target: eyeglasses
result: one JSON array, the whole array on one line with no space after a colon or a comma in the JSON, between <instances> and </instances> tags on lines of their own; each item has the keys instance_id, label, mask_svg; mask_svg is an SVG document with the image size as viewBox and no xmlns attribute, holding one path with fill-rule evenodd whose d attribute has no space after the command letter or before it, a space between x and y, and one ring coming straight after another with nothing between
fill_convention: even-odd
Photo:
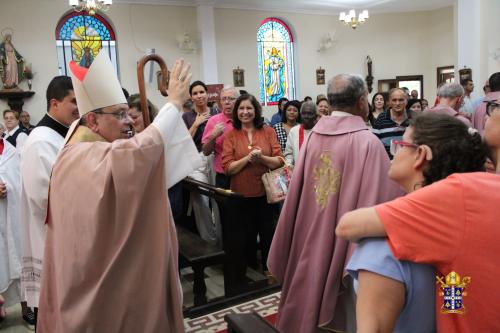
<instances>
[{"instance_id":1,"label":"eyeglasses","mask_svg":"<svg viewBox=\"0 0 500 333\"><path fill-rule=\"evenodd\" d=\"M126 110L121 110L123 111L116 112L112 112L96 111L92 111L97 114L111 115L118 119L119 120L123 120L127 118L128 116L128 114Z\"/></svg>"},{"instance_id":2,"label":"eyeglasses","mask_svg":"<svg viewBox=\"0 0 500 333\"><path fill-rule=\"evenodd\" d=\"M226 101L231 101L231 102L236 100L238 98L234 97L225 97L221 98L221 101L225 102Z\"/></svg>"},{"instance_id":3,"label":"eyeglasses","mask_svg":"<svg viewBox=\"0 0 500 333\"><path fill-rule=\"evenodd\" d=\"M391 140L390 149L390 151L391 155L395 156L400 150L401 148L405 147L418 148L418 145L400 140Z\"/></svg>"},{"instance_id":4,"label":"eyeglasses","mask_svg":"<svg viewBox=\"0 0 500 333\"><path fill-rule=\"evenodd\" d=\"M486 112L488 116L491 116L495 109L500 107L500 104L494 101L484 101L482 102L487 103L486 106Z\"/></svg>"}]
</instances>

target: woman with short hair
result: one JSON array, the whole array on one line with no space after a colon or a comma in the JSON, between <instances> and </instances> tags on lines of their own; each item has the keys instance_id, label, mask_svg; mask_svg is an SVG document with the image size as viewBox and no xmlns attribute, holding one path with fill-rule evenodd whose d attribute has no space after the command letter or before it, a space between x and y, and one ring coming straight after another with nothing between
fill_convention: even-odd
<instances>
[{"instance_id":1,"label":"woman with short hair","mask_svg":"<svg viewBox=\"0 0 500 333\"><path fill-rule=\"evenodd\" d=\"M322 97L318 99L316 103L319 115L320 116L329 116L331 113L331 111L328 99L326 97Z\"/></svg>"},{"instance_id":2,"label":"woman with short hair","mask_svg":"<svg viewBox=\"0 0 500 333\"><path fill-rule=\"evenodd\" d=\"M6 129L4 139L11 143L20 153L28 137L28 133L27 130L19 126L19 112L12 110L5 110L3 113L4 122Z\"/></svg>"},{"instance_id":3,"label":"woman with short hair","mask_svg":"<svg viewBox=\"0 0 500 333\"><path fill-rule=\"evenodd\" d=\"M409 99L407 103L406 109L408 117L409 119L414 118L421 113L422 113L423 109L422 102L420 99Z\"/></svg>"}]
</instances>

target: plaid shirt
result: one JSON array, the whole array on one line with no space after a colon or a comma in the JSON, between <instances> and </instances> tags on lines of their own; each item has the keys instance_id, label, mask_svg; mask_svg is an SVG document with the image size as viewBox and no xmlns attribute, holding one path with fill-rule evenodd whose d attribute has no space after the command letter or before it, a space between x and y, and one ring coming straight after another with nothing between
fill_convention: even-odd
<instances>
[{"instance_id":1,"label":"plaid shirt","mask_svg":"<svg viewBox=\"0 0 500 333\"><path fill-rule=\"evenodd\" d=\"M273 127L276 133L278 140L279 143L281 147L282 152L284 152L285 151L287 139L288 135L284 127L282 122L276 123Z\"/></svg>"}]
</instances>

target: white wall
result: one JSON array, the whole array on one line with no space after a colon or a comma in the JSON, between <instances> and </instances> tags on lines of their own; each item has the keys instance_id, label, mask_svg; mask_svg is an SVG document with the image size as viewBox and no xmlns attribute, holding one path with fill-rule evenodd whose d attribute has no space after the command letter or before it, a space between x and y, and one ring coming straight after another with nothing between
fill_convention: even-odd
<instances>
[{"instance_id":1,"label":"white wall","mask_svg":"<svg viewBox=\"0 0 500 333\"><path fill-rule=\"evenodd\" d=\"M475 82L475 90L472 95L474 97L482 96L483 92L482 87L491 74L500 71L500 42L498 39L498 33L500 30L500 22L497 17L500 10L500 2L497 0L484 0L480 1L456 0L454 8L455 30L455 39L457 40L456 61L461 67L465 66L472 69L472 75Z\"/></svg>"},{"instance_id":2,"label":"white wall","mask_svg":"<svg viewBox=\"0 0 500 333\"><path fill-rule=\"evenodd\" d=\"M338 73L355 73L367 76L366 56L370 55L373 61L374 91L377 92L377 79L392 79L399 75L424 75L424 97L434 99L436 83L436 67L454 64L453 13L453 9L450 7L430 12L383 14L372 15L366 24L354 30L340 24L335 16L293 14L257 11L246 11L222 9L216 10L216 18L217 52L219 60L219 78L224 82L232 82L232 69L238 67L245 69L245 89L253 93L258 94L258 80L256 42L256 30L262 20L270 16L279 17L289 24L295 36L295 46L297 97L301 99L308 94L314 98L317 94L326 93L326 85L316 85L316 69L320 67L325 68L327 80ZM316 52L321 39L326 33L336 31L337 46L323 53Z\"/></svg>"},{"instance_id":3,"label":"white wall","mask_svg":"<svg viewBox=\"0 0 500 333\"><path fill-rule=\"evenodd\" d=\"M115 30L117 39L119 70L122 85L131 93L138 92L136 65L137 60L145 53L146 49L155 48L157 53L163 57L168 67L172 65L175 59L182 56L192 64L193 73L195 77L200 73L198 54L184 54L176 47L176 37L184 32L196 33L196 9L192 7L183 7L144 5L113 5L110 11L105 14L110 20ZM16 48L32 67L35 74L32 90L37 93L30 99L25 101L24 110L30 112L33 124L39 121L46 111L45 92L49 82L54 76L59 75L58 70L55 42L55 29L60 18L70 9L66 0L2 0L0 8L0 30L6 27L10 27L14 30L13 43ZM164 104L165 100L156 89L156 80L151 84L146 84L149 98L158 105ZM9 108L5 101L0 100L0 111ZM20 87L27 91L27 85L24 81ZM155 71L159 69L156 64Z\"/></svg>"},{"instance_id":4,"label":"white wall","mask_svg":"<svg viewBox=\"0 0 500 333\"><path fill-rule=\"evenodd\" d=\"M297 97L302 98L306 95L315 96L326 91L326 85L316 85L315 77L316 69L320 66L325 69L327 79L339 73L358 73L366 77L365 57L369 54L373 61L374 91L377 91L377 80L393 78L397 75L424 74L424 94L429 100L433 99L436 82L436 67L454 64L453 9L449 7L435 11L410 13L374 14L365 25L355 30L340 25L336 16L295 14L246 10L215 9L215 22L219 80L223 83L232 84L232 70L238 66L245 70L245 89L258 96L256 33L259 24L264 18L272 16L280 17L289 24L295 37L295 46ZM114 4L107 15L111 20L117 36L121 84L132 93L137 91L136 62L146 49L153 48L171 65L176 57L182 56L192 64L194 79L201 78L199 53L183 54L176 46L176 37L184 32L196 35L198 30L196 23L196 8L167 6ZM36 95L25 103L24 109L30 112L35 123L42 117L46 109L44 96L46 87L53 76L58 75L55 42L55 27L60 17L68 11L67 0L3 0L0 13L0 28L8 26L14 29L13 43L18 50L33 67L35 74L33 85ZM320 40L327 33L335 30L338 41L336 46L324 53L317 52ZM160 106L165 101L155 90L156 82L148 86L148 97ZM5 102L0 100L0 111L8 107ZM275 108L270 108L265 112L268 116ZM27 89L25 82L21 88ZM36 3L37 11L32 9Z\"/></svg>"},{"instance_id":5,"label":"white wall","mask_svg":"<svg viewBox=\"0 0 500 333\"><path fill-rule=\"evenodd\" d=\"M114 25L117 37L121 84L132 94L138 92L138 85L136 64L138 59L145 54L146 49L155 48L157 54L164 59L169 70L178 57L182 57L192 64L193 77L200 75L198 54L186 54L181 52L176 45L177 37L185 32L192 34L196 33L196 9L192 7L183 7L144 5L113 5L108 15ZM162 106L165 102L165 98L161 96L157 90L156 75L151 84L146 83L149 98L158 106ZM160 69L156 64L154 72Z\"/></svg>"},{"instance_id":6,"label":"white wall","mask_svg":"<svg viewBox=\"0 0 500 333\"><path fill-rule=\"evenodd\" d=\"M500 30L500 21L497 16L500 12L500 2L497 0L481 0L481 28L480 26L481 33L481 76L480 74L481 83L475 85L479 88L476 90L480 90L487 78L492 74L500 71L500 40L498 37Z\"/></svg>"}]
</instances>

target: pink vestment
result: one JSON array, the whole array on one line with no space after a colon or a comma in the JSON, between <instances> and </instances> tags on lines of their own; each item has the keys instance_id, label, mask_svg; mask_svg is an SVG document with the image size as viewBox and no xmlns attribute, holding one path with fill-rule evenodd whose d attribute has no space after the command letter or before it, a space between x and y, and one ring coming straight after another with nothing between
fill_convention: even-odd
<instances>
[{"instance_id":1,"label":"pink vestment","mask_svg":"<svg viewBox=\"0 0 500 333\"><path fill-rule=\"evenodd\" d=\"M41 333L75 333L84 332L129 333L183 332L182 297L178 273L178 250L177 239L167 195L167 183L179 181L199 165L198 154L176 108L168 103L148 128L130 139L107 142L84 126L80 126L60 154L54 166L50 183L47 229L37 331ZM165 160L165 153L174 163ZM170 179L176 173L176 179Z\"/></svg>"},{"instance_id":2,"label":"pink vestment","mask_svg":"<svg viewBox=\"0 0 500 333\"><path fill-rule=\"evenodd\" d=\"M232 119L227 117L223 112L213 116L208 120L206 125L204 131L202 139L202 145L209 141L209 138L215 126L219 123L224 123L224 134L223 134L216 138L215 142L214 153L214 168L216 172L220 174L224 174L224 169L222 165L222 159L223 145L224 137L226 133L233 129Z\"/></svg>"},{"instance_id":3,"label":"pink vestment","mask_svg":"<svg viewBox=\"0 0 500 333\"><path fill-rule=\"evenodd\" d=\"M472 125L481 135L483 134L486 120L486 103L484 103L484 102L489 101L496 101L500 96L500 91L496 91L498 92L491 92L486 95L483 102L481 102L480 104L475 110L472 117Z\"/></svg>"},{"instance_id":4,"label":"pink vestment","mask_svg":"<svg viewBox=\"0 0 500 333\"><path fill-rule=\"evenodd\" d=\"M425 110L423 111L426 112L435 112L444 113L456 118L460 120L464 123L469 127L472 127L470 120L463 116L458 113L457 111L450 107L445 105L437 105L433 107Z\"/></svg>"},{"instance_id":5,"label":"pink vestment","mask_svg":"<svg viewBox=\"0 0 500 333\"><path fill-rule=\"evenodd\" d=\"M346 307L348 293L342 278L348 278L345 269L355 244L335 237L335 229L338 221L343 214L358 208L371 206L394 198L402 192L397 185L389 180L387 174L390 164L387 154L380 140L370 132L362 118L355 116L336 117L332 116L321 118L302 147L293 175L289 192L282 210L269 255L268 267L282 285L282 291L276 327L282 332L291 333L325 332L321 328L338 331L346 331L348 311L355 311Z\"/></svg>"}]
</instances>

